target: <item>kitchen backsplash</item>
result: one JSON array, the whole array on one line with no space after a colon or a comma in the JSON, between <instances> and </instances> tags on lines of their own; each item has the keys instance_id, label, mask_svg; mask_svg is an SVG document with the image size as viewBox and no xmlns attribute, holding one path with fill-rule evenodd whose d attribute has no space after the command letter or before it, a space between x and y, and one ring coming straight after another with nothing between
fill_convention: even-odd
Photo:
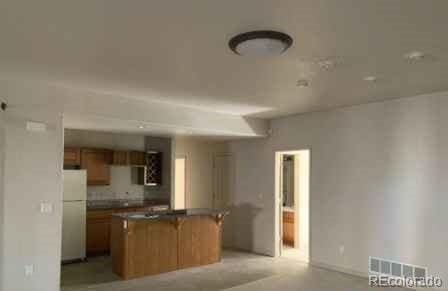
<instances>
[{"instance_id":1,"label":"kitchen backsplash","mask_svg":"<svg viewBox=\"0 0 448 291\"><path fill-rule=\"evenodd\" d=\"M131 179L131 168L127 166L111 166L111 184L107 186L87 186L88 200L95 200L118 199L143 199L145 190L143 185L132 184Z\"/></svg>"},{"instance_id":2,"label":"kitchen backsplash","mask_svg":"<svg viewBox=\"0 0 448 291\"><path fill-rule=\"evenodd\" d=\"M144 195L140 193L116 193L104 191L100 189L95 189L98 188L102 188L100 187L88 187L88 200L102 200L123 199L144 199ZM89 189L91 188L96 188L94 189Z\"/></svg>"}]
</instances>

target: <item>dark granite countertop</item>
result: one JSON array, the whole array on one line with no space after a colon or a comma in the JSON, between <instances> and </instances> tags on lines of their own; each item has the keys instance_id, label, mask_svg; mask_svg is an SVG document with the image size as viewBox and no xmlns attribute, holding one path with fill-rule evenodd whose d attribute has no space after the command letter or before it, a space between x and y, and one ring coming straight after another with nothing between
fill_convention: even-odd
<instances>
[{"instance_id":1,"label":"dark granite countertop","mask_svg":"<svg viewBox=\"0 0 448 291\"><path fill-rule=\"evenodd\" d=\"M151 199L147 200L135 199L113 199L111 200L91 200L87 201L87 210L102 210L122 208L146 207L157 206L165 206L169 207L171 201L164 199Z\"/></svg>"},{"instance_id":2,"label":"dark granite countertop","mask_svg":"<svg viewBox=\"0 0 448 291\"><path fill-rule=\"evenodd\" d=\"M187 217L192 216L203 216L208 215L215 216L220 215L224 216L230 213L228 210L216 209L210 209L198 208L196 209L189 209L177 210L163 211L145 212L141 212L119 213L113 214L114 217L118 217L123 219L138 220L164 219L177 218Z\"/></svg>"}]
</instances>

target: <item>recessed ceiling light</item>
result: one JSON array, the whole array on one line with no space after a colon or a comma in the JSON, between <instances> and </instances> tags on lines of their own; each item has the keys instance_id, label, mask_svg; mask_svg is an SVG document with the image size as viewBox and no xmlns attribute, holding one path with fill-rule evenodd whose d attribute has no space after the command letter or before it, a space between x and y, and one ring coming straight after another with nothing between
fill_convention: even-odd
<instances>
[{"instance_id":1,"label":"recessed ceiling light","mask_svg":"<svg viewBox=\"0 0 448 291\"><path fill-rule=\"evenodd\" d=\"M293 40L290 36L286 34L281 32L264 30L258 31L253 31L240 34L233 37L229 42L229 48L237 54L243 56L270 56L279 55L285 52L293 44Z\"/></svg>"},{"instance_id":2,"label":"recessed ceiling light","mask_svg":"<svg viewBox=\"0 0 448 291\"><path fill-rule=\"evenodd\" d=\"M363 78L364 81L371 82L375 82L377 81L377 77L375 76L367 76Z\"/></svg>"},{"instance_id":3,"label":"recessed ceiling light","mask_svg":"<svg viewBox=\"0 0 448 291\"><path fill-rule=\"evenodd\" d=\"M416 61L423 60L426 56L423 52L417 51L414 51L407 53L404 55L403 54L404 59L405 59L411 62Z\"/></svg>"},{"instance_id":4,"label":"recessed ceiling light","mask_svg":"<svg viewBox=\"0 0 448 291\"><path fill-rule=\"evenodd\" d=\"M299 80L298 80L296 84L298 88L299 87L308 87L309 85L309 81L305 79L301 79Z\"/></svg>"},{"instance_id":5,"label":"recessed ceiling light","mask_svg":"<svg viewBox=\"0 0 448 291\"><path fill-rule=\"evenodd\" d=\"M142 125L139 125L138 128L140 129L144 129L146 127Z\"/></svg>"},{"instance_id":6,"label":"recessed ceiling light","mask_svg":"<svg viewBox=\"0 0 448 291\"><path fill-rule=\"evenodd\" d=\"M342 61L340 59L336 59L336 58L334 59L326 59L318 61L317 63L321 70L328 71L332 70L333 69L339 65L340 65Z\"/></svg>"}]
</instances>

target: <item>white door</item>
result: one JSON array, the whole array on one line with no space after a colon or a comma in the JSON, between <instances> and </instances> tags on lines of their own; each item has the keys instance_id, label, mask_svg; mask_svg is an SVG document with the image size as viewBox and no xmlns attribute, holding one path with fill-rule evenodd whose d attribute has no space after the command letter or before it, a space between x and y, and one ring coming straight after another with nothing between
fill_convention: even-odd
<instances>
[{"instance_id":1,"label":"white door","mask_svg":"<svg viewBox=\"0 0 448 291\"><path fill-rule=\"evenodd\" d=\"M185 209L187 205L186 204L186 157L177 157L175 161L175 191L174 208L177 209Z\"/></svg>"},{"instance_id":2,"label":"white door","mask_svg":"<svg viewBox=\"0 0 448 291\"><path fill-rule=\"evenodd\" d=\"M63 211L62 234L62 260L65 261L80 259L84 259L86 256L86 206L87 188L86 184L87 180L85 170L65 170L63 174L64 183L63 184Z\"/></svg>"},{"instance_id":3,"label":"white door","mask_svg":"<svg viewBox=\"0 0 448 291\"><path fill-rule=\"evenodd\" d=\"M229 206L231 197L231 192L233 180L233 165L232 167L233 160L231 155L220 155L214 157L214 185L213 204L214 208L226 208Z\"/></svg>"},{"instance_id":4,"label":"white door","mask_svg":"<svg viewBox=\"0 0 448 291\"><path fill-rule=\"evenodd\" d=\"M63 216L62 239L62 260L66 261L78 259L84 259L86 256L86 201L71 201L69 202L63 202Z\"/></svg>"},{"instance_id":5,"label":"white door","mask_svg":"<svg viewBox=\"0 0 448 291\"><path fill-rule=\"evenodd\" d=\"M64 179L63 188L64 186L63 195L63 201L85 201L87 198L87 174L85 170L64 170L63 175L63 181Z\"/></svg>"}]
</instances>

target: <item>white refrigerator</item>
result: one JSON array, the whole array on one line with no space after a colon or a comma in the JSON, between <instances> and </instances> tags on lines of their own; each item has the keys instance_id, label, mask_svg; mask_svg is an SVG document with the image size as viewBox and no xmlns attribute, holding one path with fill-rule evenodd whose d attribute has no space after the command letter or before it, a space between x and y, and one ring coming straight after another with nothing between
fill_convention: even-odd
<instances>
[{"instance_id":1,"label":"white refrigerator","mask_svg":"<svg viewBox=\"0 0 448 291\"><path fill-rule=\"evenodd\" d=\"M81 260L86 259L86 209L87 187L87 175L85 170L64 170L63 197L63 212L62 235L62 262Z\"/></svg>"}]
</instances>

